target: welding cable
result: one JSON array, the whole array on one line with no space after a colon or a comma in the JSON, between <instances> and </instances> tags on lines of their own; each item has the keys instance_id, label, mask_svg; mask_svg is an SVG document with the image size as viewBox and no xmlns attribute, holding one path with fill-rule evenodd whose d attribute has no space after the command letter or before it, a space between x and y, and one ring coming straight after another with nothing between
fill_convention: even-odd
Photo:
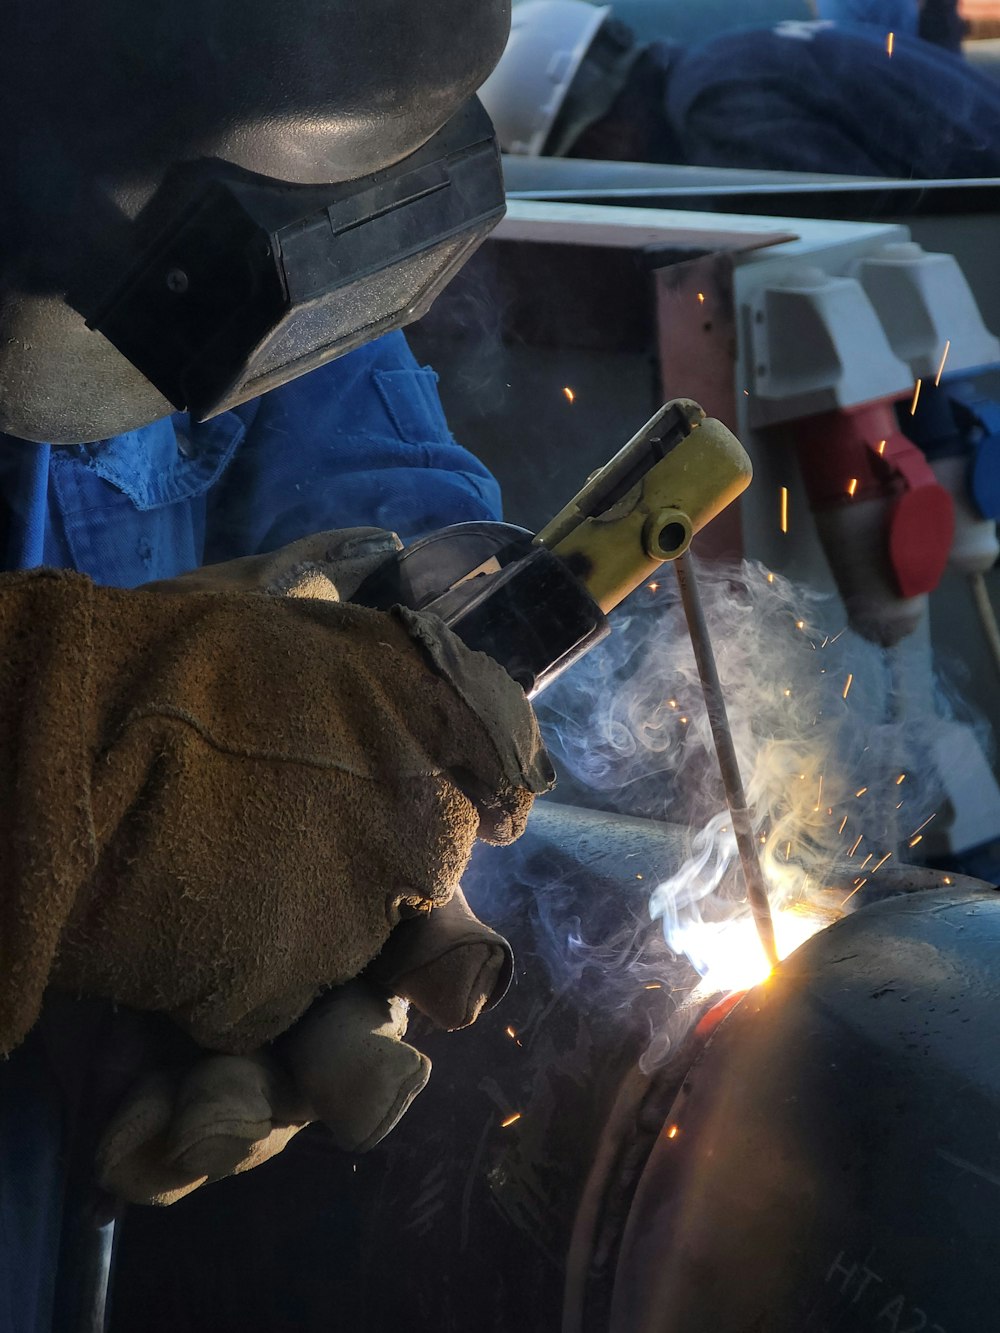
<instances>
[{"instance_id":1,"label":"welding cable","mask_svg":"<svg viewBox=\"0 0 1000 1333\"><path fill-rule=\"evenodd\" d=\"M693 561L688 553L674 560L682 602L693 647L742 866L749 902L764 951L771 966L778 964L773 921L755 835L747 803L718 670L698 589Z\"/></svg>"},{"instance_id":2,"label":"welding cable","mask_svg":"<svg viewBox=\"0 0 1000 1333\"><path fill-rule=\"evenodd\" d=\"M984 574L978 571L969 576L972 594L986 640L999 675L1000 673L1000 631Z\"/></svg>"}]
</instances>

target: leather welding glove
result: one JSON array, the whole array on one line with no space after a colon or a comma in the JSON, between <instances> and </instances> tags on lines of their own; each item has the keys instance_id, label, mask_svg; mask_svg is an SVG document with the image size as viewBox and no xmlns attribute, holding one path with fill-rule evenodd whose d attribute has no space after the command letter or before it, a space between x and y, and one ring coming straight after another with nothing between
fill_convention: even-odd
<instances>
[{"instance_id":1,"label":"leather welding glove","mask_svg":"<svg viewBox=\"0 0 1000 1333\"><path fill-rule=\"evenodd\" d=\"M251 1052L288 1028L322 989L352 979L374 958L399 920L450 900L478 835L502 843L521 833L534 796L551 785L552 773L523 693L492 660L467 650L437 619L401 610L386 613L310 598L232 591L119 590L95 587L79 574L44 572L0 577L0 863L6 868L0 907L0 1050L15 1047L35 1020L46 984L173 1016L203 1046L229 1053Z\"/></svg>"},{"instance_id":2,"label":"leather welding glove","mask_svg":"<svg viewBox=\"0 0 1000 1333\"><path fill-rule=\"evenodd\" d=\"M142 1077L122 1101L104 1133L97 1155L97 1180L105 1190L135 1204L170 1205L206 1183L252 1169L280 1153L300 1130L313 1121L322 1121L340 1150L364 1153L394 1128L430 1075L430 1060L404 1041L408 1001L413 1001L441 1027L465 1026L502 997L512 974L512 957L508 942L477 920L459 889L446 906L399 924L364 978L326 991L274 1045L244 1057L203 1054L185 1063L175 1059ZM386 983L403 994L387 994Z\"/></svg>"},{"instance_id":3,"label":"leather welding glove","mask_svg":"<svg viewBox=\"0 0 1000 1333\"><path fill-rule=\"evenodd\" d=\"M144 1077L123 1102L105 1131L97 1153L97 1179L103 1189L131 1203L171 1205L204 1184L253 1169L281 1152L298 1132L314 1121L324 1122L337 1149L353 1152L367 1152L393 1128L430 1077L430 1060L401 1039L406 1031L406 1001L385 995L369 983L357 980L327 992L274 1046L247 1056L207 1054L187 1066L166 1068Z\"/></svg>"}]
</instances>

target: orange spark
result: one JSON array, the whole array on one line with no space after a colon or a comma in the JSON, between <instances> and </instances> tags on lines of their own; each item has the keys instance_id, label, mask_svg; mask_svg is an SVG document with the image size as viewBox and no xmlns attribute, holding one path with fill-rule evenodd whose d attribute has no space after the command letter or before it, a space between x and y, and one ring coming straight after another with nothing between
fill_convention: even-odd
<instances>
[{"instance_id":1,"label":"orange spark","mask_svg":"<svg viewBox=\"0 0 1000 1333\"><path fill-rule=\"evenodd\" d=\"M845 701L847 698L853 682L853 673L849 673L843 690L842 696Z\"/></svg>"},{"instance_id":2,"label":"orange spark","mask_svg":"<svg viewBox=\"0 0 1000 1333\"><path fill-rule=\"evenodd\" d=\"M788 501L789 497L788 488L783 486L780 493L780 528L781 532L787 534L788 530Z\"/></svg>"},{"instance_id":3,"label":"orange spark","mask_svg":"<svg viewBox=\"0 0 1000 1333\"><path fill-rule=\"evenodd\" d=\"M654 581L647 585L649 590L654 593L658 590L659 586L658 582Z\"/></svg>"},{"instance_id":4,"label":"orange spark","mask_svg":"<svg viewBox=\"0 0 1000 1333\"><path fill-rule=\"evenodd\" d=\"M910 410L910 415L914 416L916 412L922 385L922 381L919 377L915 382L914 390Z\"/></svg>"},{"instance_id":5,"label":"orange spark","mask_svg":"<svg viewBox=\"0 0 1000 1333\"><path fill-rule=\"evenodd\" d=\"M943 883L948 886L951 886L952 882L950 877L944 876Z\"/></svg>"},{"instance_id":6,"label":"orange spark","mask_svg":"<svg viewBox=\"0 0 1000 1333\"><path fill-rule=\"evenodd\" d=\"M934 383L937 388L940 384L950 349L951 341L947 340L945 344L943 352Z\"/></svg>"},{"instance_id":7,"label":"orange spark","mask_svg":"<svg viewBox=\"0 0 1000 1333\"><path fill-rule=\"evenodd\" d=\"M916 835L922 832L936 816L936 812L935 812L912 832L911 837Z\"/></svg>"},{"instance_id":8,"label":"orange spark","mask_svg":"<svg viewBox=\"0 0 1000 1333\"><path fill-rule=\"evenodd\" d=\"M700 303L704 303L706 298L704 292L697 292L697 298Z\"/></svg>"},{"instance_id":9,"label":"orange spark","mask_svg":"<svg viewBox=\"0 0 1000 1333\"><path fill-rule=\"evenodd\" d=\"M884 456L885 451L887 444L887 439L882 439L879 443L877 447L877 452L879 456Z\"/></svg>"},{"instance_id":10,"label":"orange spark","mask_svg":"<svg viewBox=\"0 0 1000 1333\"><path fill-rule=\"evenodd\" d=\"M522 1113L518 1112L517 1113L513 1113L505 1118L501 1123L501 1128L506 1128L514 1124L522 1117Z\"/></svg>"},{"instance_id":11,"label":"orange spark","mask_svg":"<svg viewBox=\"0 0 1000 1333\"><path fill-rule=\"evenodd\" d=\"M848 854L849 857L853 857L862 840L864 835L860 834L854 844L851 848Z\"/></svg>"},{"instance_id":12,"label":"orange spark","mask_svg":"<svg viewBox=\"0 0 1000 1333\"><path fill-rule=\"evenodd\" d=\"M563 393L569 403L573 403L576 396L574 390L567 386L563 388Z\"/></svg>"},{"instance_id":13,"label":"orange spark","mask_svg":"<svg viewBox=\"0 0 1000 1333\"><path fill-rule=\"evenodd\" d=\"M655 990L662 989L662 983L650 983L645 986L645 990Z\"/></svg>"},{"instance_id":14,"label":"orange spark","mask_svg":"<svg viewBox=\"0 0 1000 1333\"><path fill-rule=\"evenodd\" d=\"M908 844L910 848L914 848L917 845L923 840L923 834L918 834L911 839Z\"/></svg>"},{"instance_id":15,"label":"orange spark","mask_svg":"<svg viewBox=\"0 0 1000 1333\"><path fill-rule=\"evenodd\" d=\"M861 866L861 870L864 870L867 866L869 862L873 859L874 855L873 852L868 855L864 861Z\"/></svg>"},{"instance_id":16,"label":"orange spark","mask_svg":"<svg viewBox=\"0 0 1000 1333\"><path fill-rule=\"evenodd\" d=\"M847 487L847 493L850 498L853 498L857 490L858 484L858 478L852 477L849 481Z\"/></svg>"},{"instance_id":17,"label":"orange spark","mask_svg":"<svg viewBox=\"0 0 1000 1333\"><path fill-rule=\"evenodd\" d=\"M900 774L896 781L897 786L901 785L904 780L906 776L905 772Z\"/></svg>"},{"instance_id":18,"label":"orange spark","mask_svg":"<svg viewBox=\"0 0 1000 1333\"><path fill-rule=\"evenodd\" d=\"M872 875L874 875L881 866L892 856L892 852L890 850L872 869Z\"/></svg>"},{"instance_id":19,"label":"orange spark","mask_svg":"<svg viewBox=\"0 0 1000 1333\"><path fill-rule=\"evenodd\" d=\"M767 574L767 582L773 585L775 577L772 571Z\"/></svg>"},{"instance_id":20,"label":"orange spark","mask_svg":"<svg viewBox=\"0 0 1000 1333\"><path fill-rule=\"evenodd\" d=\"M856 893L860 891L868 881L867 877L860 880L860 883L857 883L855 889L845 898L841 904L842 909Z\"/></svg>"},{"instance_id":21,"label":"orange spark","mask_svg":"<svg viewBox=\"0 0 1000 1333\"><path fill-rule=\"evenodd\" d=\"M512 1039L516 1039L517 1035L516 1030L511 1026L507 1026L505 1029L505 1033Z\"/></svg>"},{"instance_id":22,"label":"orange spark","mask_svg":"<svg viewBox=\"0 0 1000 1333\"><path fill-rule=\"evenodd\" d=\"M641 873L637 873L636 875L636 879L640 881L642 881L644 877Z\"/></svg>"},{"instance_id":23,"label":"orange spark","mask_svg":"<svg viewBox=\"0 0 1000 1333\"><path fill-rule=\"evenodd\" d=\"M681 716L680 719L681 724L686 725L688 724L688 720L687 716Z\"/></svg>"},{"instance_id":24,"label":"orange spark","mask_svg":"<svg viewBox=\"0 0 1000 1333\"><path fill-rule=\"evenodd\" d=\"M848 821L848 816L845 814L837 832L842 835Z\"/></svg>"},{"instance_id":25,"label":"orange spark","mask_svg":"<svg viewBox=\"0 0 1000 1333\"><path fill-rule=\"evenodd\" d=\"M676 709L678 706L676 699L670 699L668 702L668 706L672 709Z\"/></svg>"},{"instance_id":26,"label":"orange spark","mask_svg":"<svg viewBox=\"0 0 1000 1333\"><path fill-rule=\"evenodd\" d=\"M669 1139L673 1139L677 1137L679 1132L679 1127L675 1124L669 1127L667 1131L667 1136Z\"/></svg>"},{"instance_id":27,"label":"orange spark","mask_svg":"<svg viewBox=\"0 0 1000 1333\"><path fill-rule=\"evenodd\" d=\"M803 630L805 627L805 622L802 620L795 621L797 630Z\"/></svg>"},{"instance_id":28,"label":"orange spark","mask_svg":"<svg viewBox=\"0 0 1000 1333\"><path fill-rule=\"evenodd\" d=\"M886 48L888 57L891 58L894 50L894 32L890 31L887 35L887 41Z\"/></svg>"},{"instance_id":29,"label":"orange spark","mask_svg":"<svg viewBox=\"0 0 1000 1333\"><path fill-rule=\"evenodd\" d=\"M786 844L785 856L786 862L790 859L792 844L789 840Z\"/></svg>"},{"instance_id":30,"label":"orange spark","mask_svg":"<svg viewBox=\"0 0 1000 1333\"><path fill-rule=\"evenodd\" d=\"M824 775L819 775L817 800L815 807L815 812L819 812L822 803L822 799L824 779Z\"/></svg>"},{"instance_id":31,"label":"orange spark","mask_svg":"<svg viewBox=\"0 0 1000 1333\"><path fill-rule=\"evenodd\" d=\"M860 798L862 796L868 791L868 787L866 786L858 790L855 794L856 798Z\"/></svg>"}]
</instances>

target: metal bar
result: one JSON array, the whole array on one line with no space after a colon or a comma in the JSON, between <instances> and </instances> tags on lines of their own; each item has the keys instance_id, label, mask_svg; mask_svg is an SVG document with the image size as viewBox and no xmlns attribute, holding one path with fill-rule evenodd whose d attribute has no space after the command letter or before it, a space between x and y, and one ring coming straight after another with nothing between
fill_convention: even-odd
<instances>
[{"instance_id":1,"label":"metal bar","mask_svg":"<svg viewBox=\"0 0 1000 1333\"><path fill-rule=\"evenodd\" d=\"M674 561L682 601L695 656L740 857L749 902L764 951L772 967L780 961L776 949L773 921L764 878L717 667L698 589L694 565L689 553Z\"/></svg>"}]
</instances>

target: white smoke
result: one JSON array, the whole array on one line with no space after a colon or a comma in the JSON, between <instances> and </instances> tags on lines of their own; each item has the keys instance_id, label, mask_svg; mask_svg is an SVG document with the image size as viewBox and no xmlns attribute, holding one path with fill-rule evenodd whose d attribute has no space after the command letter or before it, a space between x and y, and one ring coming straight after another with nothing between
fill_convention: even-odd
<instances>
[{"instance_id":1,"label":"white smoke","mask_svg":"<svg viewBox=\"0 0 1000 1333\"><path fill-rule=\"evenodd\" d=\"M917 844L939 815L940 792L931 756L937 718L899 715L886 652L845 630L838 604L753 564L699 569L702 596L777 924L779 951L786 953L837 913L851 908L850 896L901 854L918 860ZM744 888L704 702L673 574L666 568L661 577L638 591L613 618L614 635L549 690L538 702L540 722L561 779L560 800L676 824L690 829L687 861L675 875L652 888L648 908L673 952L686 955L713 987L746 984L767 972L747 914Z\"/></svg>"}]
</instances>

